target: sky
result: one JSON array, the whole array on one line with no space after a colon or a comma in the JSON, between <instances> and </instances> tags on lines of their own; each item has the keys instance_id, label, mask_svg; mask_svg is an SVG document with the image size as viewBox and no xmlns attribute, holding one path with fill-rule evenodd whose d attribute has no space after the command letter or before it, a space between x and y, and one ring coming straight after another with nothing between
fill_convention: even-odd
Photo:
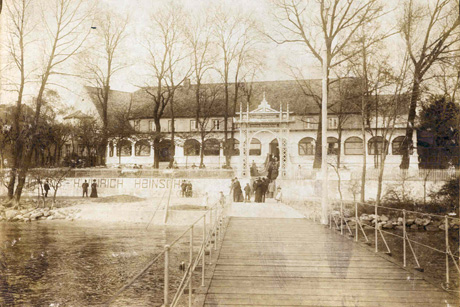
<instances>
[{"instance_id":1,"label":"sky","mask_svg":"<svg viewBox=\"0 0 460 307\"><path fill-rule=\"evenodd\" d=\"M112 78L111 89L131 92L136 90L147 83L146 74L146 66L142 60L146 52L143 46L143 37L150 22L150 16L160 9L168 0L98 0L112 10L123 16L130 15L129 34L127 41L127 60L131 65L118 73ZM301 67L304 78L321 78L321 71L319 62L305 50L305 46L298 44L286 44L280 45L268 40L262 45L262 52L265 56L264 66L255 81L287 80L295 78L288 69L289 65ZM251 12L256 20L268 27L274 27L274 21L269 0L176 0L184 5L185 11L203 15L209 8L209 3L223 2L231 7L237 7L246 12ZM56 88L64 101L71 105L78 106L84 97L82 94L84 85L89 85L86 79L72 77L63 77L56 80L64 86ZM383 25L393 26L395 21L391 13L383 18ZM0 103L14 100L14 94L2 92ZM394 46L393 56L397 56L401 48L395 39L394 45L390 44L390 49ZM387 6L397 7L398 0L385 0ZM3 28L1 39L5 40L5 26ZM5 51L3 47L0 51L3 60ZM35 92L31 90L30 97ZM57 83L55 78L54 83Z\"/></svg>"}]
</instances>

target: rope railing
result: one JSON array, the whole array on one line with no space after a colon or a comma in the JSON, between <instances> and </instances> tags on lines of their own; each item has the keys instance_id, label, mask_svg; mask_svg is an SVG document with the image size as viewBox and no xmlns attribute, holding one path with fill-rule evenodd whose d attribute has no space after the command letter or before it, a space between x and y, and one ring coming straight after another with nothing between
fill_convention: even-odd
<instances>
[{"instance_id":1,"label":"rope railing","mask_svg":"<svg viewBox=\"0 0 460 307\"><path fill-rule=\"evenodd\" d=\"M354 202L354 217L350 216L345 216L344 209L344 202L342 201L332 207L329 214L329 228L332 228L334 222L336 228L343 235L345 226L349 229L349 233L357 243L360 230L367 244L369 241L358 213L358 205L369 206L375 208L373 223L364 225L374 230L374 238L375 252L379 251L378 239L380 235L388 254L391 255L391 250L384 236L386 234L403 239L403 266L407 267L407 251L408 247L415 261L417 270L422 271L419 260L413 248L412 243L445 255L445 284L442 288L450 289L450 264L452 261L460 275L460 270L458 262L460 259L460 245L459 248L459 255L454 254L451 249L449 239L450 220L460 221L458 217L420 212L371 204ZM442 229L445 233L445 250L440 249L412 239L407 235L407 221L406 214L408 213L414 215L434 217L442 220L443 225ZM384 230L379 222L379 209L392 210L396 212L402 213L402 235ZM349 227L347 219L355 220L355 232L353 234ZM460 240L460 232L459 237Z\"/></svg>"},{"instance_id":2,"label":"rope railing","mask_svg":"<svg viewBox=\"0 0 460 307\"><path fill-rule=\"evenodd\" d=\"M109 305L113 302L127 289L156 263L164 256L164 291L163 306L168 307L177 305L187 285L189 286L189 301L188 305L192 306L193 273L201 260L201 286L205 286L205 270L206 264L210 265L212 262L206 263L206 248L209 247L209 259L212 259L212 250L216 251L218 242L221 238L222 224L225 214L225 204L218 202L210 208L194 222L190 225L177 237L170 243L164 246L163 250L149 262L144 267L140 272L135 275L124 285L116 291L104 305ZM185 235L189 234L189 264L185 270L178 288L172 299L171 304L169 303L170 291L170 282L169 278L170 268L170 258L171 250ZM203 230L202 239L199 250L195 257L193 256L194 228L202 221Z\"/></svg>"}]
</instances>

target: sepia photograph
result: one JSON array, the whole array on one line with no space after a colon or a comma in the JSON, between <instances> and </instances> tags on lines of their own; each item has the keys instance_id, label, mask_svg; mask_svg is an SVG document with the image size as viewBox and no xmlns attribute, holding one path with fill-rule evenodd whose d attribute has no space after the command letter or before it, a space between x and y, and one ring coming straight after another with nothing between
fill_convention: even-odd
<instances>
[{"instance_id":1,"label":"sepia photograph","mask_svg":"<svg viewBox=\"0 0 460 307\"><path fill-rule=\"evenodd\" d=\"M77 307L81 306L147 306L170 307L201 306L460 307L460 0L0 0L0 306Z\"/></svg>"}]
</instances>

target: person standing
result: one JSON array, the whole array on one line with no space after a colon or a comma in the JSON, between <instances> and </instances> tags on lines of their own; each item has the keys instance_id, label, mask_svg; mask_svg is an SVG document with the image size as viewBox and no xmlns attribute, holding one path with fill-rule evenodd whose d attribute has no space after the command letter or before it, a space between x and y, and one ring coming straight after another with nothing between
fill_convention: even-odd
<instances>
[{"instance_id":1,"label":"person standing","mask_svg":"<svg viewBox=\"0 0 460 307\"><path fill-rule=\"evenodd\" d=\"M241 202L243 201L243 197L241 185L238 179L235 177L233 185L233 198L234 202Z\"/></svg>"},{"instance_id":2,"label":"person standing","mask_svg":"<svg viewBox=\"0 0 460 307\"><path fill-rule=\"evenodd\" d=\"M98 197L97 190L97 184L95 179L94 179L92 184L91 185L91 192L90 197L92 198L96 198Z\"/></svg>"},{"instance_id":3,"label":"person standing","mask_svg":"<svg viewBox=\"0 0 460 307\"><path fill-rule=\"evenodd\" d=\"M275 194L274 196L276 189L276 185L274 180L273 180L269 182L268 187L268 197L270 198L274 198Z\"/></svg>"},{"instance_id":4,"label":"person standing","mask_svg":"<svg viewBox=\"0 0 460 307\"><path fill-rule=\"evenodd\" d=\"M86 179L82 185L83 195L82 197L85 197L85 193L87 198L88 196L88 191L89 185Z\"/></svg>"},{"instance_id":5,"label":"person standing","mask_svg":"<svg viewBox=\"0 0 460 307\"><path fill-rule=\"evenodd\" d=\"M259 177L255 183L255 202L260 203L262 200L262 192L263 190L261 177L260 179Z\"/></svg>"},{"instance_id":6,"label":"person standing","mask_svg":"<svg viewBox=\"0 0 460 307\"><path fill-rule=\"evenodd\" d=\"M45 195L44 195L46 198L50 189L49 183L47 179L44 185Z\"/></svg>"},{"instance_id":7,"label":"person standing","mask_svg":"<svg viewBox=\"0 0 460 307\"><path fill-rule=\"evenodd\" d=\"M251 202L251 188L249 184L250 183L247 183L244 189L245 195L245 202Z\"/></svg>"},{"instance_id":8,"label":"person standing","mask_svg":"<svg viewBox=\"0 0 460 307\"><path fill-rule=\"evenodd\" d=\"M266 194L268 190L268 186L269 182L268 184L269 179L267 178L263 178L261 183L262 189L261 202L265 203Z\"/></svg>"},{"instance_id":9,"label":"person standing","mask_svg":"<svg viewBox=\"0 0 460 307\"><path fill-rule=\"evenodd\" d=\"M278 187L275 199L278 201L276 202L281 202L282 200L282 194L281 187Z\"/></svg>"}]
</instances>

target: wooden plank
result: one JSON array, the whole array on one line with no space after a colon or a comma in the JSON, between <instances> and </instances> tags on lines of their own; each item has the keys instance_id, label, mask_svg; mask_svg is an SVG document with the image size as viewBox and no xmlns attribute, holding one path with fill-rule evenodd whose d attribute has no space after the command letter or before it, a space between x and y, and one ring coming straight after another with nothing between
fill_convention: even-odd
<instances>
[{"instance_id":1,"label":"wooden plank","mask_svg":"<svg viewBox=\"0 0 460 307\"><path fill-rule=\"evenodd\" d=\"M224 238L219 257L205 301L205 306L369 306L450 306L460 306L458 298L425 282L420 274L407 271L355 244L350 240L324 227L302 219L231 218Z\"/></svg>"}]
</instances>

